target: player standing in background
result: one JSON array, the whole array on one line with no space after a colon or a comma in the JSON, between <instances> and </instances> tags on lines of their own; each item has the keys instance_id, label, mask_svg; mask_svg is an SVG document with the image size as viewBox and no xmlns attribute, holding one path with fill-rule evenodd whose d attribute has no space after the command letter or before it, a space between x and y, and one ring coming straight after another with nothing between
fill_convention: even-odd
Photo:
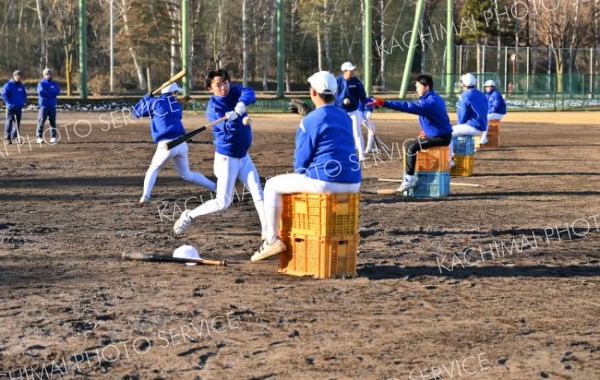
<instances>
[{"instance_id":1,"label":"player standing in background","mask_svg":"<svg viewBox=\"0 0 600 380\"><path fill-rule=\"evenodd\" d=\"M370 121L372 108L370 107L365 107L368 100L363 86L360 80L353 75L356 68L351 62L344 62L341 67L342 75L337 77L337 92L335 96L335 105L341 108L348 113L352 121L352 128L355 146L358 153L359 161L365 161L365 157L364 144L361 128L363 118ZM373 139L372 133L369 131L369 140ZM372 142L367 146L372 147Z\"/></svg>"},{"instance_id":2,"label":"player standing in background","mask_svg":"<svg viewBox=\"0 0 600 380\"><path fill-rule=\"evenodd\" d=\"M2 88L1 95L7 108L6 111L6 116L4 138L9 144L16 140L21 121L23 107L27 101L27 97L26 90L22 81L22 72L18 70L13 72L12 79L7 82Z\"/></svg>"},{"instance_id":3,"label":"player standing in background","mask_svg":"<svg viewBox=\"0 0 600 380\"><path fill-rule=\"evenodd\" d=\"M252 133L250 125L244 125L242 121L243 117L247 116L246 107L255 102L255 93L253 89L238 85L232 85L227 70L219 69L209 72L205 80L206 89L213 94L208 103L206 113L207 119L212 122L225 116L229 119L213 127L215 149L214 172L217 178L216 197L192 210L185 210L173 226L175 234L179 235L184 233L192 224L197 217L226 209L231 205L234 187L236 180L240 180L250 192L260 219L262 231L261 236L266 233L266 229L264 213L263 193L258 172L253 163L248 151L252 142Z\"/></svg>"},{"instance_id":4,"label":"player standing in background","mask_svg":"<svg viewBox=\"0 0 600 380\"><path fill-rule=\"evenodd\" d=\"M169 160L173 160L177 172L182 179L205 187L212 191L216 188L216 184L200 173L190 171L188 159L188 148L187 143L183 143L169 150L166 146L168 142L186 134L185 130L181 120L183 113L182 109L176 98L177 94L181 92L181 88L175 83L173 83L161 90L161 96L155 99L151 93L146 95L133 107L133 114L136 118L151 117L150 127L153 140L158 146L145 176L143 191L139 204L150 202L152 189L160 170Z\"/></svg>"},{"instance_id":5,"label":"player standing in background","mask_svg":"<svg viewBox=\"0 0 600 380\"><path fill-rule=\"evenodd\" d=\"M52 71L46 67L43 71L44 79L38 83L37 87L39 108L38 121L36 131L37 143L41 143L44 141L43 136L43 131L45 120L49 119L51 135L50 143L57 143L56 120L56 113L57 97L60 92L59 85L52 79Z\"/></svg>"},{"instance_id":6,"label":"player standing in background","mask_svg":"<svg viewBox=\"0 0 600 380\"><path fill-rule=\"evenodd\" d=\"M417 157L417 153L423 149L438 146L448 146L452 138L452 130L444 99L433 90L433 80L431 76L423 74L417 77L416 82L416 90L419 96L419 101L385 101L380 99L376 99L368 105L379 107L385 107L404 112L419 115L419 120L422 131L418 138L407 144L406 149L406 157L404 178L402 184L396 191L402 193L411 188L414 188L417 184L417 178L415 174Z\"/></svg>"},{"instance_id":7,"label":"player standing in background","mask_svg":"<svg viewBox=\"0 0 600 380\"><path fill-rule=\"evenodd\" d=\"M453 136L478 136L487 130L487 121L488 105L486 97L482 92L475 88L477 80L472 74L468 73L461 76L461 83L462 93L457 104L457 125L453 126ZM453 150L453 145L451 142L449 148L451 158L450 165L454 167L454 161L452 160Z\"/></svg>"},{"instance_id":8,"label":"player standing in background","mask_svg":"<svg viewBox=\"0 0 600 380\"><path fill-rule=\"evenodd\" d=\"M488 101L488 112L487 116L488 122L491 120L501 120L505 116L506 112L506 104L504 99L501 93L496 89L494 80L489 80L484 83L484 88L486 92L486 96ZM488 140L487 137L488 132L486 128L486 131L482 133L481 138L480 144L486 144Z\"/></svg>"},{"instance_id":9,"label":"player standing in background","mask_svg":"<svg viewBox=\"0 0 600 380\"><path fill-rule=\"evenodd\" d=\"M354 143L350 128L352 120L345 113L333 104L335 94L338 87L335 77L327 71L320 71L309 77L311 99L315 105L316 109L302 119L296 134L294 160L295 173L275 176L268 180L265 187L265 212L267 223L267 233L263 244L251 258L252 263L286 251L286 247L282 240L277 236L282 209L282 194L299 193L355 193L359 191L361 179L361 167L351 158L354 154Z\"/></svg>"}]
</instances>

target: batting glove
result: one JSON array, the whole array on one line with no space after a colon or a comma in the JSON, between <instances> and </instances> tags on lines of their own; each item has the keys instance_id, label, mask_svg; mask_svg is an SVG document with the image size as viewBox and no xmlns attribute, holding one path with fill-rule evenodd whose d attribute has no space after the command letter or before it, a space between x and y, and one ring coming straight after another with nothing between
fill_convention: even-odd
<instances>
[{"instance_id":1,"label":"batting glove","mask_svg":"<svg viewBox=\"0 0 600 380\"><path fill-rule=\"evenodd\" d=\"M235 107L234 111L239 115L244 115L242 114L246 113L246 105L242 102L238 102Z\"/></svg>"},{"instance_id":2,"label":"batting glove","mask_svg":"<svg viewBox=\"0 0 600 380\"><path fill-rule=\"evenodd\" d=\"M229 121L233 121L237 119L239 115L234 111L229 111L231 112L227 112L225 115Z\"/></svg>"},{"instance_id":3,"label":"batting glove","mask_svg":"<svg viewBox=\"0 0 600 380\"><path fill-rule=\"evenodd\" d=\"M374 99L373 101L366 104L369 107L383 107L385 102L384 100L380 99Z\"/></svg>"},{"instance_id":4,"label":"batting glove","mask_svg":"<svg viewBox=\"0 0 600 380\"><path fill-rule=\"evenodd\" d=\"M371 119L372 113L371 111L365 111L364 114L364 118L369 121Z\"/></svg>"}]
</instances>

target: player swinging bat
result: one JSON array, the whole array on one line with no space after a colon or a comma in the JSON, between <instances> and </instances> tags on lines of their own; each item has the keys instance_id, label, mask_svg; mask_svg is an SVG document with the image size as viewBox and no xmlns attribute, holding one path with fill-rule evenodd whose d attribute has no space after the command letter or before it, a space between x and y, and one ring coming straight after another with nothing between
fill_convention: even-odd
<instances>
[{"instance_id":1,"label":"player swinging bat","mask_svg":"<svg viewBox=\"0 0 600 380\"><path fill-rule=\"evenodd\" d=\"M148 203L151 198L151 193L159 172L164 165L171 159L174 163L177 173L185 180L205 187L211 191L216 190L216 184L200 173L190 171L188 159L188 148L186 143L181 143L171 149L167 148L168 143L187 134L182 123L183 111L176 97L182 90L175 81L185 75L185 71L182 71L166 82L158 89L150 94L145 95L133 108L133 115L138 118L145 117L151 117L150 130L153 140L158 146L145 176L142 196L139 202L141 204ZM154 98L156 91L160 91L161 95Z\"/></svg>"},{"instance_id":2,"label":"player swinging bat","mask_svg":"<svg viewBox=\"0 0 600 380\"><path fill-rule=\"evenodd\" d=\"M207 105L206 116L209 121L218 122L213 128L215 150L214 169L217 180L217 190L215 198L192 210L185 210L175 224L173 228L176 235L183 234L193 223L200 216L224 210L229 207L232 202L234 188L236 180L240 180L250 192L261 222L262 231L266 231L263 203L263 192L258 173L248 152L252 142L252 131L250 125L244 125L243 120L246 115L246 107L255 102L255 94L252 88L231 84L228 72L223 69L217 69L209 72L205 79L206 89L213 94ZM223 117L227 117L227 121L220 121Z\"/></svg>"}]
</instances>

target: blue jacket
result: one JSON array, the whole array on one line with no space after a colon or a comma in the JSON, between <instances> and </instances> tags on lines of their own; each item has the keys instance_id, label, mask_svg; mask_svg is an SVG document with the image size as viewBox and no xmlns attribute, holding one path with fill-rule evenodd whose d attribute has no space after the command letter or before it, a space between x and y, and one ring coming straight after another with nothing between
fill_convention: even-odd
<instances>
[{"instance_id":1,"label":"blue jacket","mask_svg":"<svg viewBox=\"0 0 600 380\"><path fill-rule=\"evenodd\" d=\"M182 123L182 109L176 98L171 94L164 94L157 98L152 97L149 93L143 97L133 108L133 115L138 118L151 116L151 132L153 140L156 143L165 140L171 140L183 135L186 133Z\"/></svg>"},{"instance_id":2,"label":"blue jacket","mask_svg":"<svg viewBox=\"0 0 600 380\"><path fill-rule=\"evenodd\" d=\"M495 87L492 91L486 94L488 105L488 114L494 113L501 114L506 114L506 104L503 97Z\"/></svg>"},{"instance_id":3,"label":"blue jacket","mask_svg":"<svg viewBox=\"0 0 600 380\"><path fill-rule=\"evenodd\" d=\"M25 105L27 101L27 97L26 90L22 82L17 82L13 79L10 79L2 88L1 95L7 107L13 109L20 109Z\"/></svg>"},{"instance_id":4,"label":"blue jacket","mask_svg":"<svg viewBox=\"0 0 600 380\"><path fill-rule=\"evenodd\" d=\"M353 77L347 80L342 76L336 77L338 86L335 98L335 105L343 109L347 112L351 112L357 110L363 112L366 110L372 110L372 107L366 107L366 103L368 102L364 88L361 82L357 77ZM344 105L343 101L347 97L350 101L349 105Z\"/></svg>"},{"instance_id":5,"label":"blue jacket","mask_svg":"<svg viewBox=\"0 0 600 380\"><path fill-rule=\"evenodd\" d=\"M434 90L430 90L420 97L418 101L385 101L383 106L393 109L413 114L419 115L419 121L422 129L426 136L432 137L439 136L448 135L452 133L452 126L451 126L444 99L437 94Z\"/></svg>"},{"instance_id":6,"label":"blue jacket","mask_svg":"<svg viewBox=\"0 0 600 380\"><path fill-rule=\"evenodd\" d=\"M304 117L298 128L295 141L294 168L296 173L303 174L311 178L328 182L347 183L361 183L361 168L356 156L352 131L352 122L349 116L341 109L332 104L328 104L319 107Z\"/></svg>"},{"instance_id":7,"label":"blue jacket","mask_svg":"<svg viewBox=\"0 0 600 380\"><path fill-rule=\"evenodd\" d=\"M52 107L57 105L57 96L60 92L59 84L52 80L44 79L38 83L37 90L39 96L38 98L38 102L40 106L48 107Z\"/></svg>"},{"instance_id":8,"label":"blue jacket","mask_svg":"<svg viewBox=\"0 0 600 380\"><path fill-rule=\"evenodd\" d=\"M217 152L226 156L237 158L241 158L245 157L252 143L252 132L250 126L243 125L242 118L247 115L246 113L231 121L227 120L218 124L213 127L214 143ZM231 85L228 95L223 97L213 95L209 101L206 112L207 119L212 122L220 118L224 117L227 112L233 111L237 103L241 101L247 106L255 102L255 93L253 89L244 87L241 85Z\"/></svg>"},{"instance_id":9,"label":"blue jacket","mask_svg":"<svg viewBox=\"0 0 600 380\"><path fill-rule=\"evenodd\" d=\"M462 93L457 105L457 114L458 124L467 124L481 131L487 131L487 124L488 104L485 95L480 91L474 88L470 88Z\"/></svg>"}]
</instances>

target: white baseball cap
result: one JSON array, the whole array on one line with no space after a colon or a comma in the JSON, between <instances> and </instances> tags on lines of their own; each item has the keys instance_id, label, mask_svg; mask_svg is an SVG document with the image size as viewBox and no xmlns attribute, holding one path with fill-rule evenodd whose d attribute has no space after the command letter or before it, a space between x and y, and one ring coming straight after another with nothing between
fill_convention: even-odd
<instances>
[{"instance_id":1,"label":"white baseball cap","mask_svg":"<svg viewBox=\"0 0 600 380\"><path fill-rule=\"evenodd\" d=\"M171 83L170 85L162 89L161 92L163 94L175 92L179 92L180 94L183 90L179 87L177 83Z\"/></svg>"},{"instance_id":2,"label":"white baseball cap","mask_svg":"<svg viewBox=\"0 0 600 380\"><path fill-rule=\"evenodd\" d=\"M344 62L341 66L341 71L351 71L356 69L356 67L350 62Z\"/></svg>"},{"instance_id":3,"label":"white baseball cap","mask_svg":"<svg viewBox=\"0 0 600 380\"><path fill-rule=\"evenodd\" d=\"M495 87L495 82L492 80L487 80L484 85L484 87L492 86Z\"/></svg>"},{"instance_id":4,"label":"white baseball cap","mask_svg":"<svg viewBox=\"0 0 600 380\"><path fill-rule=\"evenodd\" d=\"M201 259L198 252L196 248L190 245L182 245L174 250L173 257L176 258L186 258ZM195 263L186 263L186 265L191 266L198 265Z\"/></svg>"},{"instance_id":5,"label":"white baseball cap","mask_svg":"<svg viewBox=\"0 0 600 380\"><path fill-rule=\"evenodd\" d=\"M468 87L473 86L474 86L477 84L477 80L472 74L468 73L461 76L461 83Z\"/></svg>"},{"instance_id":6,"label":"white baseball cap","mask_svg":"<svg viewBox=\"0 0 600 380\"><path fill-rule=\"evenodd\" d=\"M46 67L43 71L43 75L46 75L48 73L52 74L52 73L51 69L47 68Z\"/></svg>"},{"instance_id":7,"label":"white baseball cap","mask_svg":"<svg viewBox=\"0 0 600 380\"><path fill-rule=\"evenodd\" d=\"M308 81L315 90L320 94L327 94L332 95L337 92L337 81L335 77L330 72L326 71L321 71L314 74L308 78Z\"/></svg>"}]
</instances>

